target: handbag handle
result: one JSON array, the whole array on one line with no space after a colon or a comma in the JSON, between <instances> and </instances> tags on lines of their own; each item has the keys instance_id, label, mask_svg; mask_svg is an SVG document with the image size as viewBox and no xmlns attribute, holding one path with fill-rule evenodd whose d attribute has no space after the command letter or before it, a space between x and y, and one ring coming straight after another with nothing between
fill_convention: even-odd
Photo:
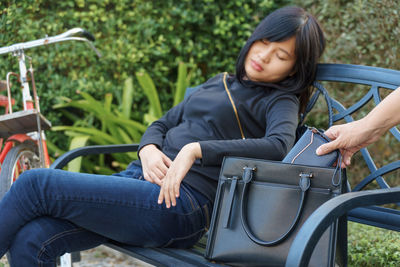
<instances>
[{"instance_id":1,"label":"handbag handle","mask_svg":"<svg viewBox=\"0 0 400 267\"><path fill-rule=\"evenodd\" d=\"M310 186L310 178L312 178L312 173L300 173L300 179L299 184L301 191L300 203L298 208L297 213L291 225L287 231L277 239L270 241L265 241L260 239L254 235L248 224L247 219L246 213L247 209L247 201L248 187L252 179L253 175L253 168L245 167L244 169L243 176L244 186L243 186L241 202L240 207L240 212L241 222L244 229L248 237L254 242L259 245L266 246L270 246L277 245L288 237L295 227L301 215L303 209L305 197Z\"/></svg>"}]
</instances>

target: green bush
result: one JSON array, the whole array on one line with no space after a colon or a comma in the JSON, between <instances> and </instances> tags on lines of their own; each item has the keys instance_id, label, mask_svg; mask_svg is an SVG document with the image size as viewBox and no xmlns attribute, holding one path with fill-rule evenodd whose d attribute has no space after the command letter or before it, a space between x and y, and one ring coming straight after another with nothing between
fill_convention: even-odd
<instances>
[{"instance_id":1,"label":"green bush","mask_svg":"<svg viewBox=\"0 0 400 267\"><path fill-rule=\"evenodd\" d=\"M148 125L162 116L161 105L159 99L157 90L150 76L143 70L136 73L136 77L140 85L150 104L148 108L147 113L143 114L142 120L136 121L131 119L131 113L133 86L133 80L130 76L124 83L122 102L114 104L112 94L106 93L103 101L96 100L86 93L81 92L82 99L78 100L72 100L63 96L63 103L55 105L54 108L61 108L61 112L69 119L72 126L55 126L51 129L55 131L64 131L65 135L69 137L69 150L89 144L93 145L124 144L139 143L142 135L145 131ZM136 151L128 153L109 155L106 162L104 155L99 155L94 162L91 157L87 157L76 159L68 164L68 170L73 171L79 171L83 165L82 171L90 173L112 174L118 170L125 169L131 161L137 159ZM186 65L181 63L178 69L176 85L174 96L174 105L182 101L184 97L186 87L189 81ZM48 141L49 148L55 151L61 151L57 146Z\"/></svg>"},{"instance_id":2,"label":"green bush","mask_svg":"<svg viewBox=\"0 0 400 267\"><path fill-rule=\"evenodd\" d=\"M293 4L301 6L314 15L321 24L325 33L326 41L326 48L321 61L325 63L338 63L367 65L400 70L400 62L398 58L400 51L398 40L400 40L400 24L398 18L400 13L399 2L396 0L351 0L347 1L337 0L293 0ZM333 87L330 93L338 98L347 106L355 102L361 98L367 88L341 85ZM327 127L326 118L326 107L322 105L318 105L314 113L310 118L314 124L323 127ZM360 118L366 114L368 110L362 110L359 115Z\"/></svg>"},{"instance_id":3,"label":"green bush","mask_svg":"<svg viewBox=\"0 0 400 267\"><path fill-rule=\"evenodd\" d=\"M124 80L140 69L145 69L151 76L160 92L160 101L164 111L172 104L172 92L179 62L186 62L192 71L192 85L199 84L217 73L225 71L233 72L236 59L241 47L259 21L272 10L288 2L287 0L240 0L230 1L206 0L202 1L180 0L157 1L141 0L107 0L103 1L91 0L67 0L63 1L41 0L18 1L7 1L0 11L0 46L10 45L17 42L22 42L58 34L72 27L82 27L93 33L96 38L96 45L103 55L99 60L83 43L71 42L38 48L25 52L34 59L38 91L41 98L42 112L56 125L64 124L62 116L58 111L52 112L51 108L57 101L56 96L64 96L74 99L78 97L75 93L77 90L91 94L96 99L102 99L104 94L112 92L115 98L120 100ZM133 115L138 121L147 110L148 102L141 91L137 90L140 86L134 81L135 92L133 96ZM10 69L16 70L17 62L10 57L2 56L0 63L0 77L4 77ZM49 132L49 139L60 145L67 143L61 140L62 135Z\"/></svg>"},{"instance_id":4,"label":"green bush","mask_svg":"<svg viewBox=\"0 0 400 267\"><path fill-rule=\"evenodd\" d=\"M400 26L399 19L400 11L399 0L351 0L347 1L335 0L294 0L293 3L303 7L314 15L322 25L327 38L327 46L321 62L330 63L341 63L367 65L400 70L400 63L399 59L400 51L399 41L400 37ZM369 147L378 167L397 159L400 146L399 141L387 135L380 141ZM342 83L328 88L329 92L347 107L358 101L370 89L365 86L355 86ZM363 163L360 153L354 157L353 164L349 169L348 175L352 185L357 183L368 174L368 168ZM310 115L309 119L310 124L323 128L327 128L326 117L326 106L319 103ZM391 186L400 185L399 177L400 171L396 172L388 179ZM373 105L369 105L357 112L355 119L366 115ZM388 95L387 90L381 90L382 96Z\"/></svg>"},{"instance_id":5,"label":"green bush","mask_svg":"<svg viewBox=\"0 0 400 267\"><path fill-rule=\"evenodd\" d=\"M400 70L400 62L398 58L400 51L398 43L400 39L400 26L399 19L400 11L399 2L396 0L335 0L294 0L293 3L303 7L315 15L322 25L327 39L327 48L323 58L323 62L357 64L375 66Z\"/></svg>"},{"instance_id":6,"label":"green bush","mask_svg":"<svg viewBox=\"0 0 400 267\"><path fill-rule=\"evenodd\" d=\"M367 267L386 266L398 266L400 261L400 241L399 243L400 233L383 229L377 228L371 226L350 222L349 225L348 254L348 265L356 267L361 266Z\"/></svg>"}]
</instances>

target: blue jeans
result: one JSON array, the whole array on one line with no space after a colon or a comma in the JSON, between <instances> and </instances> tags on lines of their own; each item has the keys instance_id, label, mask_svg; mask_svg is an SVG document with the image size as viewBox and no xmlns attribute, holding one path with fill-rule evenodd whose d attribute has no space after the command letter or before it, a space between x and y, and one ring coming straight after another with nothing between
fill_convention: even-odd
<instances>
[{"instance_id":1,"label":"blue jeans","mask_svg":"<svg viewBox=\"0 0 400 267\"><path fill-rule=\"evenodd\" d=\"M76 173L50 169L35 169L23 173L0 202L0 257L9 251L11 266L55 266L55 258L65 253L87 249L112 240L135 246L150 247L190 247L198 241L209 226L209 216L212 207L210 201L200 193L186 185L182 184L180 190L180 196L175 207L167 208L163 205L157 204L158 195L160 190L159 186L143 180L141 168L131 164L128 169L118 174L110 176Z\"/></svg>"}]
</instances>

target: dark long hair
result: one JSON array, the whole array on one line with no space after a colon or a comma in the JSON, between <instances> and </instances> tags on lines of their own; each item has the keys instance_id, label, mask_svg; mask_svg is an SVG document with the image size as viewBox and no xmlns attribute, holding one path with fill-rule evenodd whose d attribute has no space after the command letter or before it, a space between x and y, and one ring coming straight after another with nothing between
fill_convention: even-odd
<instances>
[{"instance_id":1,"label":"dark long hair","mask_svg":"<svg viewBox=\"0 0 400 267\"><path fill-rule=\"evenodd\" d=\"M256 84L273 88L297 94L300 100L300 113L304 110L312 90L311 85L315 78L318 61L324 50L325 46L325 40L323 32L319 24L315 18L300 7L291 6L281 8L271 13L261 21L242 49L237 60L236 67L236 77L242 84L246 75L244 63L248 52L251 46L254 42L262 39L266 39L271 42L279 42L284 41L294 36L296 37L295 48L295 52L297 59L294 66L294 74L277 83L256 83Z\"/></svg>"}]
</instances>

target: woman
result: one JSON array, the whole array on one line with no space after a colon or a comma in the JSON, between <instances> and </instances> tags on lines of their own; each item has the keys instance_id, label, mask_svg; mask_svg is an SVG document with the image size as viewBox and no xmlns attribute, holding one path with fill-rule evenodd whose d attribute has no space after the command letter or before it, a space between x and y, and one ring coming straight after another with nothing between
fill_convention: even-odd
<instances>
[{"instance_id":1,"label":"woman","mask_svg":"<svg viewBox=\"0 0 400 267\"><path fill-rule=\"evenodd\" d=\"M217 184L218 172L224 156L230 155L281 160L294 143L298 112L305 104L309 95L309 88L315 76L317 60L322 54L325 43L322 31L316 20L302 9L295 7L286 7L271 13L258 26L241 51L236 66L236 75L218 75L208 81L180 104L167 112L165 116L151 125L142 138L139 149L140 161L133 162L126 170L113 176L71 173L59 170L37 169L23 173L0 203L0 256L9 251L12 266L54 266L55 258L63 253L91 248L105 242L112 240L137 246L153 246L188 247L197 242L207 229Z\"/></svg>"}]
</instances>

